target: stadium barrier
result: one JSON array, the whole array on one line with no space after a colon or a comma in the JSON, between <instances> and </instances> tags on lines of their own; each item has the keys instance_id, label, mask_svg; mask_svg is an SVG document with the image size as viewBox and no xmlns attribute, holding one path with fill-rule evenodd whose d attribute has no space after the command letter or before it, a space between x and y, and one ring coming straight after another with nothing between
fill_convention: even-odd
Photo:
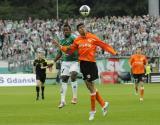
<instances>
[{"instance_id":1,"label":"stadium barrier","mask_svg":"<svg viewBox=\"0 0 160 125\"><path fill-rule=\"evenodd\" d=\"M121 58L113 57L115 58L111 58L101 59L97 60L97 64L100 78L100 82L105 83L103 84L110 83L132 83L132 79L133 80L130 73L130 67L128 61L129 61L129 57L119 57ZM160 58L158 57L153 57L149 58L149 60L150 64L151 62L152 68L152 73L159 73L160 71Z\"/></svg>"},{"instance_id":2,"label":"stadium barrier","mask_svg":"<svg viewBox=\"0 0 160 125\"><path fill-rule=\"evenodd\" d=\"M0 74L0 86L35 86L36 84L36 75L34 74Z\"/></svg>"},{"instance_id":3,"label":"stadium barrier","mask_svg":"<svg viewBox=\"0 0 160 125\"><path fill-rule=\"evenodd\" d=\"M113 84L117 83L118 79L118 73L116 72L101 72L100 75L101 82L105 84L111 83L115 83Z\"/></svg>"},{"instance_id":4,"label":"stadium barrier","mask_svg":"<svg viewBox=\"0 0 160 125\"><path fill-rule=\"evenodd\" d=\"M107 81L103 80L103 78L101 79L102 76L100 75L103 75L103 72L117 72L118 76L116 80L117 83L127 83L131 81L130 68L129 64L128 63L129 57L117 57L109 58L105 57L97 59L97 64L100 78L99 81L100 82L104 83L103 82L107 83ZM32 64L33 60L29 60L30 63L24 64L20 63L15 65L10 64L2 65L1 60L0 63L0 73L3 74L9 74L22 73L23 74L28 73L26 74L32 73L33 66ZM152 73L159 73L160 71L160 57L152 57L150 61L152 65ZM51 68L53 69L47 69L46 74L47 72L47 79L56 79L57 75L57 73L60 71L56 69L56 65L55 65ZM49 60L48 58L47 62L51 62L53 60ZM79 77L80 79L81 77L81 73ZM115 83L115 81L112 82Z\"/></svg>"},{"instance_id":5,"label":"stadium barrier","mask_svg":"<svg viewBox=\"0 0 160 125\"><path fill-rule=\"evenodd\" d=\"M160 83L160 73L150 73L150 83Z\"/></svg>"}]
</instances>

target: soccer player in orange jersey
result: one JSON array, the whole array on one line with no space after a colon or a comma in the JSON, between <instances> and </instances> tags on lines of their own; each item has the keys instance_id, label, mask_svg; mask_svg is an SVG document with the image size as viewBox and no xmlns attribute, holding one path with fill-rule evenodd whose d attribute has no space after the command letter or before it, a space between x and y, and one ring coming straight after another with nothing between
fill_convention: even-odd
<instances>
[{"instance_id":1,"label":"soccer player in orange jersey","mask_svg":"<svg viewBox=\"0 0 160 125\"><path fill-rule=\"evenodd\" d=\"M143 101L144 92L143 79L145 72L145 66L147 63L147 58L146 56L142 54L142 49L143 48L139 47L136 49L136 53L131 56L129 61L131 68L131 72L134 78L135 84L135 90L137 95L138 91L138 85L140 82L140 101Z\"/></svg>"},{"instance_id":2,"label":"soccer player in orange jersey","mask_svg":"<svg viewBox=\"0 0 160 125\"><path fill-rule=\"evenodd\" d=\"M98 69L97 67L95 58L96 48L98 46L105 50L114 55L118 54L117 53L111 46L101 40L95 35L89 32L87 32L83 23L81 23L77 25L77 29L80 35L81 36L78 36L70 46L61 46L57 41L53 40L53 44L57 44L58 47L63 51L69 54L71 54L76 50L78 50L78 58L80 62L80 69L83 75L83 80L84 80L87 87L90 92L91 109L90 113L89 120L93 120L96 112L95 106L96 100L97 100L100 105L101 105L103 114L105 116L107 114L109 103L104 101L97 89L96 89L93 81L97 79L98 77Z\"/></svg>"}]
</instances>

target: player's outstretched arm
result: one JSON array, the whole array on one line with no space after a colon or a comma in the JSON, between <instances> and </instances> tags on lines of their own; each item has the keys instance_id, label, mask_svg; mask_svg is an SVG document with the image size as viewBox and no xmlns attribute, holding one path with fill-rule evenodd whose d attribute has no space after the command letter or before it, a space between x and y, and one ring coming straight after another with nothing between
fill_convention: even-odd
<instances>
[{"instance_id":1,"label":"player's outstretched arm","mask_svg":"<svg viewBox=\"0 0 160 125\"><path fill-rule=\"evenodd\" d=\"M117 54L116 50L113 49L113 47L106 43L100 40L96 40L94 43L98 46L100 46L103 50L107 51L113 55L118 55L118 52Z\"/></svg>"},{"instance_id":2,"label":"player's outstretched arm","mask_svg":"<svg viewBox=\"0 0 160 125\"><path fill-rule=\"evenodd\" d=\"M61 46L59 42L57 40L53 39L52 42L52 44L56 45L61 51L62 49L62 51L67 53L68 48L65 46Z\"/></svg>"},{"instance_id":3,"label":"player's outstretched arm","mask_svg":"<svg viewBox=\"0 0 160 125\"><path fill-rule=\"evenodd\" d=\"M56 45L58 48L61 48L61 46L59 42L57 40L53 39L52 42L52 44Z\"/></svg>"},{"instance_id":4,"label":"player's outstretched arm","mask_svg":"<svg viewBox=\"0 0 160 125\"><path fill-rule=\"evenodd\" d=\"M55 64L53 63L49 63L48 65L47 63L47 68L49 68L53 66Z\"/></svg>"},{"instance_id":5,"label":"player's outstretched arm","mask_svg":"<svg viewBox=\"0 0 160 125\"><path fill-rule=\"evenodd\" d=\"M92 38L95 40L93 41L95 45L99 46L104 50L112 54L113 55L118 55L118 52L117 54L116 50L113 49L113 47L101 40L95 35L92 35Z\"/></svg>"},{"instance_id":6,"label":"player's outstretched arm","mask_svg":"<svg viewBox=\"0 0 160 125\"><path fill-rule=\"evenodd\" d=\"M76 49L77 51L78 46L77 48L77 44L73 43L69 46L63 46L59 44L59 42L53 39L52 42L52 44L54 44L62 51L66 53L71 55Z\"/></svg>"}]
</instances>

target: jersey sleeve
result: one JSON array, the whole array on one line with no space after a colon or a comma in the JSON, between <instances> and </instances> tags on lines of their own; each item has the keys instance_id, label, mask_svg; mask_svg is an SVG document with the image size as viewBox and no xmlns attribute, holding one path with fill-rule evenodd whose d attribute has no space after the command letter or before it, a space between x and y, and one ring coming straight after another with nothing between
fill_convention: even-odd
<instances>
[{"instance_id":1,"label":"jersey sleeve","mask_svg":"<svg viewBox=\"0 0 160 125\"><path fill-rule=\"evenodd\" d=\"M98 38L99 37L94 36L94 40L95 38L94 43L95 45L99 46L104 50L114 55L118 54L117 53L110 45L104 42Z\"/></svg>"},{"instance_id":2,"label":"jersey sleeve","mask_svg":"<svg viewBox=\"0 0 160 125\"><path fill-rule=\"evenodd\" d=\"M77 46L76 41L75 41L69 46L61 46L61 50L66 53L69 54L71 54L78 49L78 44Z\"/></svg>"}]
</instances>

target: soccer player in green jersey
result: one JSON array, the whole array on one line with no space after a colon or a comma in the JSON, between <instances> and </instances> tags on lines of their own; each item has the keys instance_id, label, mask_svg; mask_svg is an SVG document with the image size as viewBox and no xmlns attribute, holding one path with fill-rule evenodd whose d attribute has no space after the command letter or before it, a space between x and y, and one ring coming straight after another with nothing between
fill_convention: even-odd
<instances>
[{"instance_id":1,"label":"soccer player in green jersey","mask_svg":"<svg viewBox=\"0 0 160 125\"><path fill-rule=\"evenodd\" d=\"M77 102L77 86L78 88L77 81L77 75L79 71L78 57L78 53L76 52L75 52L71 55L65 53L61 51L60 50L54 60L54 62L55 62L61 58L62 61L61 66L61 75L60 73L61 77L61 99L60 103L58 107L61 108L65 106L66 102L65 98L67 89L67 84L69 80L70 77L71 83L73 96L71 102L72 104L76 104ZM59 41L61 45L66 46L68 46L73 43L73 42L75 38L75 34L74 36L71 32L71 27L67 24L66 23L63 27L64 38L63 39Z\"/></svg>"}]
</instances>

